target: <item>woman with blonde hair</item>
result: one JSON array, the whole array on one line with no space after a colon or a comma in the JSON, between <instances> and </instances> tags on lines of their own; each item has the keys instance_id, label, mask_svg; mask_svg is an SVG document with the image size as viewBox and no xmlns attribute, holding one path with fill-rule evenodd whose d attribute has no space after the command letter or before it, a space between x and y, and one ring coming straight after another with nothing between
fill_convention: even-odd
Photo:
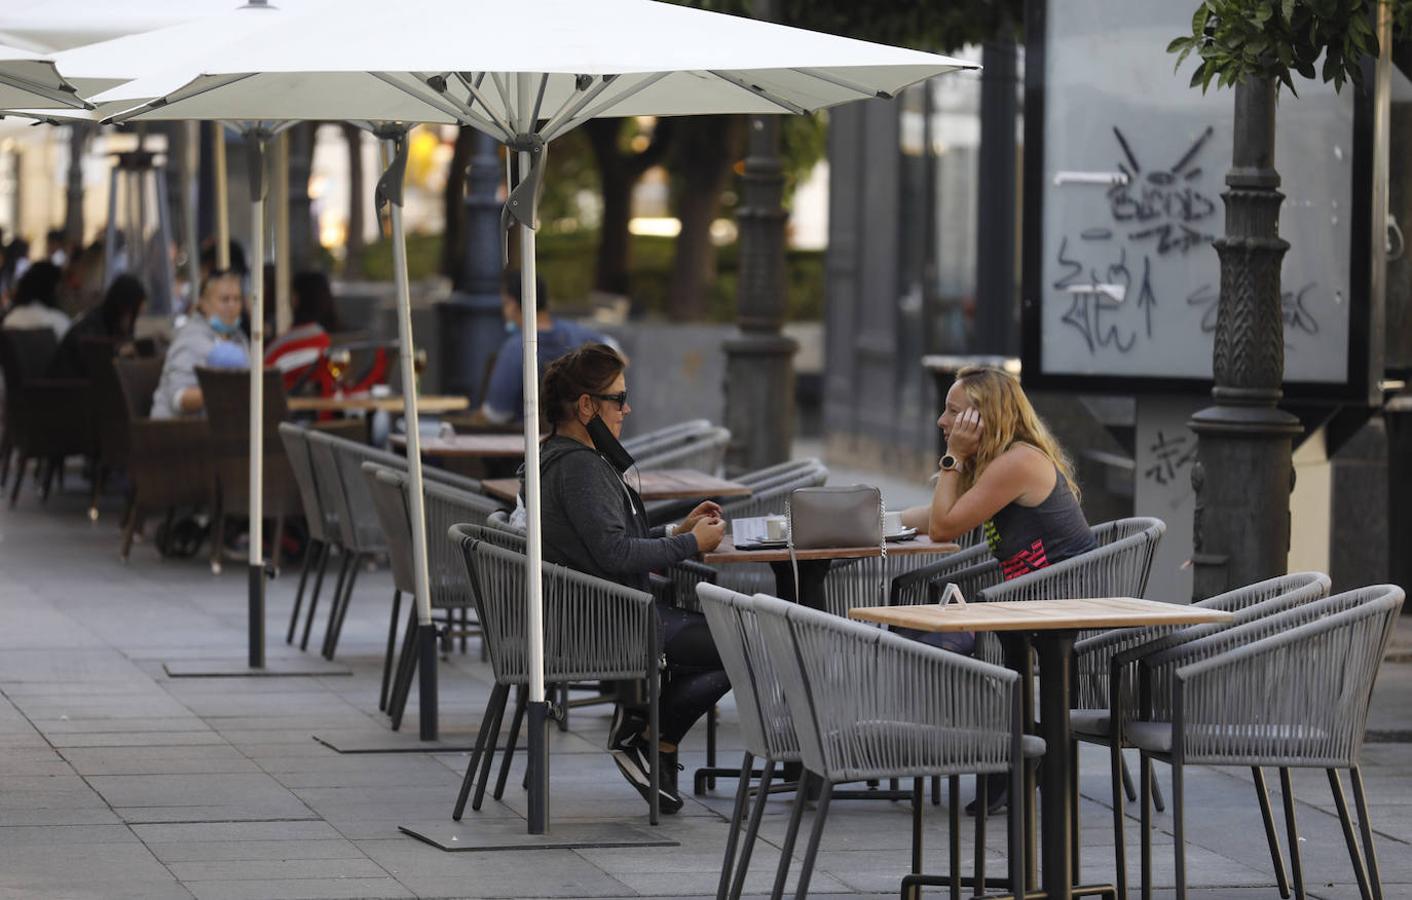
<instances>
[{"instance_id":1,"label":"woman with blonde hair","mask_svg":"<svg viewBox=\"0 0 1412 900\"><path fill-rule=\"evenodd\" d=\"M961 369L947 395L945 410L937 422L947 440L946 454L941 458L932 502L906 511L903 524L925 530L933 540L952 540L980 526L1007 580L1090 550L1097 546L1079 504L1079 493L1069 461L1028 400L1016 378L1003 370L983 366Z\"/></svg>"}]
</instances>

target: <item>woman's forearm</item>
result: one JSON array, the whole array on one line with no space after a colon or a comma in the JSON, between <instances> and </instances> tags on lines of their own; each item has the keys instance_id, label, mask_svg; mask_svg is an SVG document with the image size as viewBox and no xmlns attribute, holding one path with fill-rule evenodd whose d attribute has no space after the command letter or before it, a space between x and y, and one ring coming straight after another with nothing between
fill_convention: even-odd
<instances>
[{"instance_id":1,"label":"woman's forearm","mask_svg":"<svg viewBox=\"0 0 1412 900\"><path fill-rule=\"evenodd\" d=\"M970 529L957 527L951 520L951 513L960 495L959 485L960 479L959 471L951 470L941 470L934 490L927 523L928 536L937 541L953 539L963 532Z\"/></svg>"}]
</instances>

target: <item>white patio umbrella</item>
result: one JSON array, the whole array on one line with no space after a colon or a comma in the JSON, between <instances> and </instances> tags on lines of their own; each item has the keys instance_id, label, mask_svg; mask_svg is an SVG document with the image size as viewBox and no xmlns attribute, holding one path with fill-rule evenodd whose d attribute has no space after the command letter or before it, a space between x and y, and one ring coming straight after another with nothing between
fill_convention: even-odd
<instances>
[{"instance_id":1,"label":"white patio umbrella","mask_svg":"<svg viewBox=\"0 0 1412 900\"><path fill-rule=\"evenodd\" d=\"M543 676L535 261L537 204L547 146L556 138L595 116L804 113L860 99L891 96L910 84L955 69L976 67L966 61L646 0L522 0L511 5L494 0L343 0L330 15L319 9L294 14L213 46L188 81L168 76L132 83L95 100L121 99L120 91L159 98L116 117L121 120L207 118L258 120L345 119L382 123L385 136L404 136L407 122L453 122L483 129L517 153L520 166L502 220L520 228L523 307L526 469L531 768L530 831L540 833L547 825L544 730L547 714ZM408 435L418 614L427 655L435 654L425 571L425 523L421 508L421 470L414 404L408 404ZM404 371L410 371L411 342L400 199L392 195L392 221ZM406 144L399 140L396 160L382 179L386 188L400 183Z\"/></svg>"},{"instance_id":2,"label":"white patio umbrella","mask_svg":"<svg viewBox=\"0 0 1412 900\"><path fill-rule=\"evenodd\" d=\"M43 55L0 43L0 114L13 110L32 108L56 108L83 109L89 106L78 94L78 88L57 73L54 61Z\"/></svg>"}]
</instances>

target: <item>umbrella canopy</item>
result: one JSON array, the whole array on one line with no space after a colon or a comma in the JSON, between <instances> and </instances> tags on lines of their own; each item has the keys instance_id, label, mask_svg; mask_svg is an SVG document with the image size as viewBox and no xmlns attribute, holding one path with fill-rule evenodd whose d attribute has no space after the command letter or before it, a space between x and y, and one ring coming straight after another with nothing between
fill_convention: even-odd
<instances>
[{"instance_id":1,"label":"umbrella canopy","mask_svg":"<svg viewBox=\"0 0 1412 900\"><path fill-rule=\"evenodd\" d=\"M166 71L133 80L94 97L99 103L154 98L114 117L121 121L157 119L233 119L268 123L307 119L382 122L386 136L404 136L407 122L448 122L474 126L502 140L519 155L518 178L507 202L505 222L520 226L524 341L525 500L528 512L527 631L529 636L531 779L530 831L543 831L548 816L543 781L545 702L543 670L534 227L545 148L555 137L596 116L804 113L864 98L886 97L929 77L975 64L951 58L646 0L398 0L340 0L277 16L264 13L208 19L234 26L205 47L192 45L192 30L166 29L143 36L164 48ZM410 494L424 678L436 656L426 587L425 530L415 405L407 403ZM399 193L406 141L398 140L399 152L378 187L390 199L404 371L411 371L411 341ZM90 65L129 65L133 37L91 48ZM423 680L423 717L429 697Z\"/></svg>"},{"instance_id":2,"label":"umbrella canopy","mask_svg":"<svg viewBox=\"0 0 1412 900\"><path fill-rule=\"evenodd\" d=\"M196 18L229 12L240 0L123 0L119 3L112 0L6 0L0 12L0 41L42 52L55 52L135 33L166 27Z\"/></svg>"},{"instance_id":3,"label":"umbrella canopy","mask_svg":"<svg viewBox=\"0 0 1412 900\"><path fill-rule=\"evenodd\" d=\"M78 89L58 73L52 60L40 54L0 44L0 111L30 108L83 108L88 106L78 95Z\"/></svg>"}]
</instances>

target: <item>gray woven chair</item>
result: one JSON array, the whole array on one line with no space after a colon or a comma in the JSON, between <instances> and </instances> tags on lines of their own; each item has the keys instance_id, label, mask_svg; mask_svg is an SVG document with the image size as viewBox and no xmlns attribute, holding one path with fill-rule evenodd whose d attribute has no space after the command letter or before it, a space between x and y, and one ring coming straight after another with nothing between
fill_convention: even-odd
<instances>
[{"instance_id":1,"label":"gray woven chair","mask_svg":"<svg viewBox=\"0 0 1412 900\"><path fill-rule=\"evenodd\" d=\"M449 622L453 623L446 633L446 639L459 638L462 652L465 652L467 639L480 634L478 624L470 619L474 608L472 600L472 587L468 580L463 556L458 546L443 537L453 525L462 523L485 525L489 516L504 509L504 504L495 498L458 489L437 482L424 482L424 490L428 540L429 589L432 608L446 610Z\"/></svg>"},{"instance_id":2,"label":"gray woven chair","mask_svg":"<svg viewBox=\"0 0 1412 900\"><path fill-rule=\"evenodd\" d=\"M654 826L659 820L660 763L658 749L659 652L656 614L652 595L546 563L542 570L544 673L546 684L593 680L646 679L648 687L650 767L649 820ZM525 555L493 545L459 525L451 528L451 537L462 547L469 575L478 581L478 609L496 683L453 810L453 819L460 821L474 781L476 789L472 809L480 809L510 687L529 683L525 574L528 564Z\"/></svg>"},{"instance_id":3,"label":"gray woven chair","mask_svg":"<svg viewBox=\"0 0 1412 900\"><path fill-rule=\"evenodd\" d=\"M366 460L361 467L362 476L366 479L376 516L387 542L387 553L394 583L394 591L379 699L379 708L393 713L392 730L399 730L405 703L405 692L394 713L389 709L392 669L398 660L404 665L414 665L416 654L411 647L414 639L416 618L415 602L411 606L402 655L397 657L397 627L403 593L415 598L416 585L410 515L400 473Z\"/></svg>"},{"instance_id":4,"label":"gray woven chair","mask_svg":"<svg viewBox=\"0 0 1412 900\"><path fill-rule=\"evenodd\" d=\"M669 446L671 442L685 436L706 431L713 427L708 419L695 419L667 426L622 440L623 447L635 457L648 454L658 447Z\"/></svg>"},{"instance_id":5,"label":"gray woven chair","mask_svg":"<svg viewBox=\"0 0 1412 900\"><path fill-rule=\"evenodd\" d=\"M278 430L299 492L308 531L309 542L306 548L285 643L293 644L307 583L311 572L316 572L310 603L315 604L321 589L333 543L331 535L337 535L339 526L336 513L322 503L309 445L307 429L297 424L286 422L280 424Z\"/></svg>"},{"instance_id":6,"label":"gray woven chair","mask_svg":"<svg viewBox=\"0 0 1412 900\"><path fill-rule=\"evenodd\" d=\"M835 783L906 776L915 778L914 801L919 807L922 777L951 777L953 804L950 878L920 875L919 833L914 824L913 872L902 879L903 894L922 884L949 884L955 897L961 889L957 812L960 774L1010 772L1012 797L1022 797L1023 760L1043 755L1043 740L1023 734L1022 688L1017 672L973 660L803 606L760 595L752 599L758 623L793 717L804 766L824 781L797 885L796 897L807 897L810 877ZM800 791L796 796L772 896L781 897L808 792ZM1022 816L1012 813L1010 819L1010 885L1024 885Z\"/></svg>"},{"instance_id":7,"label":"gray woven chair","mask_svg":"<svg viewBox=\"0 0 1412 900\"><path fill-rule=\"evenodd\" d=\"M1363 898L1382 898L1382 888L1359 763L1374 682L1404 598L1403 590L1393 585L1378 585L1329 597L1149 657L1140 664L1145 683L1167 679L1171 692L1142 697L1149 720L1122 723L1123 733L1142 753L1143 887L1145 897L1151 890L1151 846L1149 793L1152 759L1167 761L1172 767L1176 897L1186 897L1184 771L1186 765L1279 767L1295 894L1305 896L1294 802L1288 768L1325 768L1359 890ZM1363 843L1360 851L1337 770L1350 769Z\"/></svg>"},{"instance_id":8,"label":"gray woven chair","mask_svg":"<svg viewBox=\"0 0 1412 900\"><path fill-rule=\"evenodd\" d=\"M1330 579L1318 572L1302 572L1273 578L1209 598L1192 605L1233 613L1232 621L1185 627L1164 626L1136 629L1113 629L1076 643L1075 709L1069 714L1074 740L1108 746L1110 753L1110 779L1112 787L1118 898L1127 897L1123 794L1135 801L1136 792L1121 754L1123 747L1111 707L1118 706L1118 718L1135 716L1139 665L1144 658L1327 597ZM1286 893L1286 877L1263 773L1257 766L1252 771L1275 871L1282 893ZM1154 782L1154 801L1163 809ZM1078 834L1076 818L1073 833Z\"/></svg>"},{"instance_id":9,"label":"gray woven chair","mask_svg":"<svg viewBox=\"0 0 1412 900\"><path fill-rule=\"evenodd\" d=\"M731 436L730 430L720 427L715 427L706 431L687 435L654 447L636 457L637 468L642 471L676 468L692 469L717 476L723 471L725 455Z\"/></svg>"}]
</instances>

